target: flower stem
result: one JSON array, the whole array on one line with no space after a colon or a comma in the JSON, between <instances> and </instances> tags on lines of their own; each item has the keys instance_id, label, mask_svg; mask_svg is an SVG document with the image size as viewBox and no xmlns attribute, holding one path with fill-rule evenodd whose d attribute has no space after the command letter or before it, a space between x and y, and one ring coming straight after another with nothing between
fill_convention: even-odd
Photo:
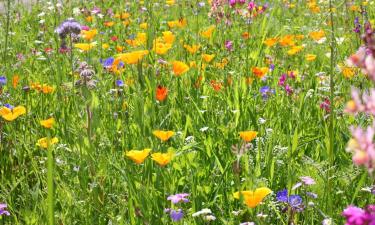
<instances>
[{"instance_id":1,"label":"flower stem","mask_svg":"<svg viewBox=\"0 0 375 225\"><path fill-rule=\"evenodd\" d=\"M48 194L47 198L48 206L48 224L50 225L54 225L54 198L53 171L53 157L52 148L50 147L48 148L47 171L47 188Z\"/></svg>"}]
</instances>

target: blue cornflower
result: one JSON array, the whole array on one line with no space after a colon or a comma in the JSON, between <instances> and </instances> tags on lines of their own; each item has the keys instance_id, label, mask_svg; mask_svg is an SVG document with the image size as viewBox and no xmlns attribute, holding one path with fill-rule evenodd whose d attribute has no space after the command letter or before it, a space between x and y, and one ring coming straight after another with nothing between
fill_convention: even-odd
<instances>
[{"instance_id":1,"label":"blue cornflower","mask_svg":"<svg viewBox=\"0 0 375 225\"><path fill-rule=\"evenodd\" d=\"M121 80L116 80L116 85L119 87L123 87L124 86L124 82Z\"/></svg>"},{"instance_id":2,"label":"blue cornflower","mask_svg":"<svg viewBox=\"0 0 375 225\"><path fill-rule=\"evenodd\" d=\"M102 60L100 60L104 68L109 68L113 65L114 59L113 57L109 57L109 58Z\"/></svg>"},{"instance_id":3,"label":"blue cornflower","mask_svg":"<svg viewBox=\"0 0 375 225\"><path fill-rule=\"evenodd\" d=\"M280 202L287 203L288 207L289 207L294 211L300 212L301 211L304 209L303 201L300 195L289 195L287 189L285 189L278 192L277 191L276 198L278 202Z\"/></svg>"},{"instance_id":4,"label":"blue cornflower","mask_svg":"<svg viewBox=\"0 0 375 225\"><path fill-rule=\"evenodd\" d=\"M5 76L0 76L0 87L5 85L7 82L7 80Z\"/></svg>"},{"instance_id":5,"label":"blue cornflower","mask_svg":"<svg viewBox=\"0 0 375 225\"><path fill-rule=\"evenodd\" d=\"M5 107L11 110L15 107L11 105L7 103L8 104L4 104Z\"/></svg>"},{"instance_id":6,"label":"blue cornflower","mask_svg":"<svg viewBox=\"0 0 375 225\"><path fill-rule=\"evenodd\" d=\"M273 94L275 94L275 91L268 86L264 86L260 88L260 92L262 96L262 97L264 100L269 99L267 98Z\"/></svg>"},{"instance_id":7,"label":"blue cornflower","mask_svg":"<svg viewBox=\"0 0 375 225\"><path fill-rule=\"evenodd\" d=\"M184 215L182 210L181 209L175 210L172 209L170 212L170 216L173 221L175 222L180 221L183 217Z\"/></svg>"}]
</instances>

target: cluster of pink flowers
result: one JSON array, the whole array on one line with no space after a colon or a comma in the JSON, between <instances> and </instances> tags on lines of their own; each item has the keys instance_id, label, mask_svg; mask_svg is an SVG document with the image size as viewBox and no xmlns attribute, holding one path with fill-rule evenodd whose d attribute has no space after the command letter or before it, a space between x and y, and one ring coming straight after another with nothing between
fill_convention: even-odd
<instances>
[{"instance_id":1,"label":"cluster of pink flowers","mask_svg":"<svg viewBox=\"0 0 375 225\"><path fill-rule=\"evenodd\" d=\"M349 66L356 66L360 68L364 74L368 75L374 82L375 80L375 37L374 32L375 32L371 27L370 23L366 23L365 26L365 32L362 37L363 41L365 42L365 46L361 46L356 53L349 57L347 61Z\"/></svg>"},{"instance_id":2,"label":"cluster of pink flowers","mask_svg":"<svg viewBox=\"0 0 375 225\"><path fill-rule=\"evenodd\" d=\"M364 129L359 127L356 128L352 127L351 130L353 138L348 142L348 150L353 153L353 162L357 165L366 167L371 174L374 170L375 166L375 152L373 139L375 132L375 122L374 124ZM365 45L359 48L359 50L353 55L349 57L348 62L349 65L353 65L359 67L362 71L366 75L375 82L375 32L371 27L370 23L365 23L365 31L362 37ZM364 113L370 115L375 115L375 89L371 89L361 95L357 89L353 88L352 91L352 99L347 104L345 111L347 113L355 114L360 113Z\"/></svg>"},{"instance_id":3,"label":"cluster of pink flowers","mask_svg":"<svg viewBox=\"0 0 375 225\"><path fill-rule=\"evenodd\" d=\"M362 209L354 206L350 206L345 209L342 214L346 219L346 221L345 225L375 225L375 205L369 205L364 209Z\"/></svg>"}]
</instances>

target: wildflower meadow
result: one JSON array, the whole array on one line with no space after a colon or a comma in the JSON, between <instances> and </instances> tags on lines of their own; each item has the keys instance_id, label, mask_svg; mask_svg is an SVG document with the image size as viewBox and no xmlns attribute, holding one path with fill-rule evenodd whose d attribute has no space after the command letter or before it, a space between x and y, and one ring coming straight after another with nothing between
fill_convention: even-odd
<instances>
[{"instance_id":1,"label":"wildflower meadow","mask_svg":"<svg viewBox=\"0 0 375 225\"><path fill-rule=\"evenodd\" d=\"M171 224L192 225L205 224L244 225L375 225L375 0L369 0L60 0L38 0L29 4L13 0L2 0L0 7L0 225L166 225Z\"/></svg>"}]
</instances>

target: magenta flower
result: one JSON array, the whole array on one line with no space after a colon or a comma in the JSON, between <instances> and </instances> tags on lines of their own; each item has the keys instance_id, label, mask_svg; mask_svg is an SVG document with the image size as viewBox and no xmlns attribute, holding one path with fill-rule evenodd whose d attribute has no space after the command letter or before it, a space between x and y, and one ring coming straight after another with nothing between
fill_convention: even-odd
<instances>
[{"instance_id":1,"label":"magenta flower","mask_svg":"<svg viewBox=\"0 0 375 225\"><path fill-rule=\"evenodd\" d=\"M375 205L368 205L365 210L354 206L350 206L345 209L342 214L346 219L346 221L345 225L375 225Z\"/></svg>"},{"instance_id":2,"label":"magenta flower","mask_svg":"<svg viewBox=\"0 0 375 225\"><path fill-rule=\"evenodd\" d=\"M169 200L174 204L176 204L180 202L189 202L189 199L186 198L190 195L187 193L178 193L180 194L171 195L166 199Z\"/></svg>"},{"instance_id":3,"label":"magenta flower","mask_svg":"<svg viewBox=\"0 0 375 225\"><path fill-rule=\"evenodd\" d=\"M304 185L308 185L307 186L316 184L315 180L312 178L308 176L304 176L300 177L301 180Z\"/></svg>"},{"instance_id":4,"label":"magenta flower","mask_svg":"<svg viewBox=\"0 0 375 225\"><path fill-rule=\"evenodd\" d=\"M228 51L232 51L233 49L233 42L229 40L225 41L225 46Z\"/></svg>"}]
</instances>

